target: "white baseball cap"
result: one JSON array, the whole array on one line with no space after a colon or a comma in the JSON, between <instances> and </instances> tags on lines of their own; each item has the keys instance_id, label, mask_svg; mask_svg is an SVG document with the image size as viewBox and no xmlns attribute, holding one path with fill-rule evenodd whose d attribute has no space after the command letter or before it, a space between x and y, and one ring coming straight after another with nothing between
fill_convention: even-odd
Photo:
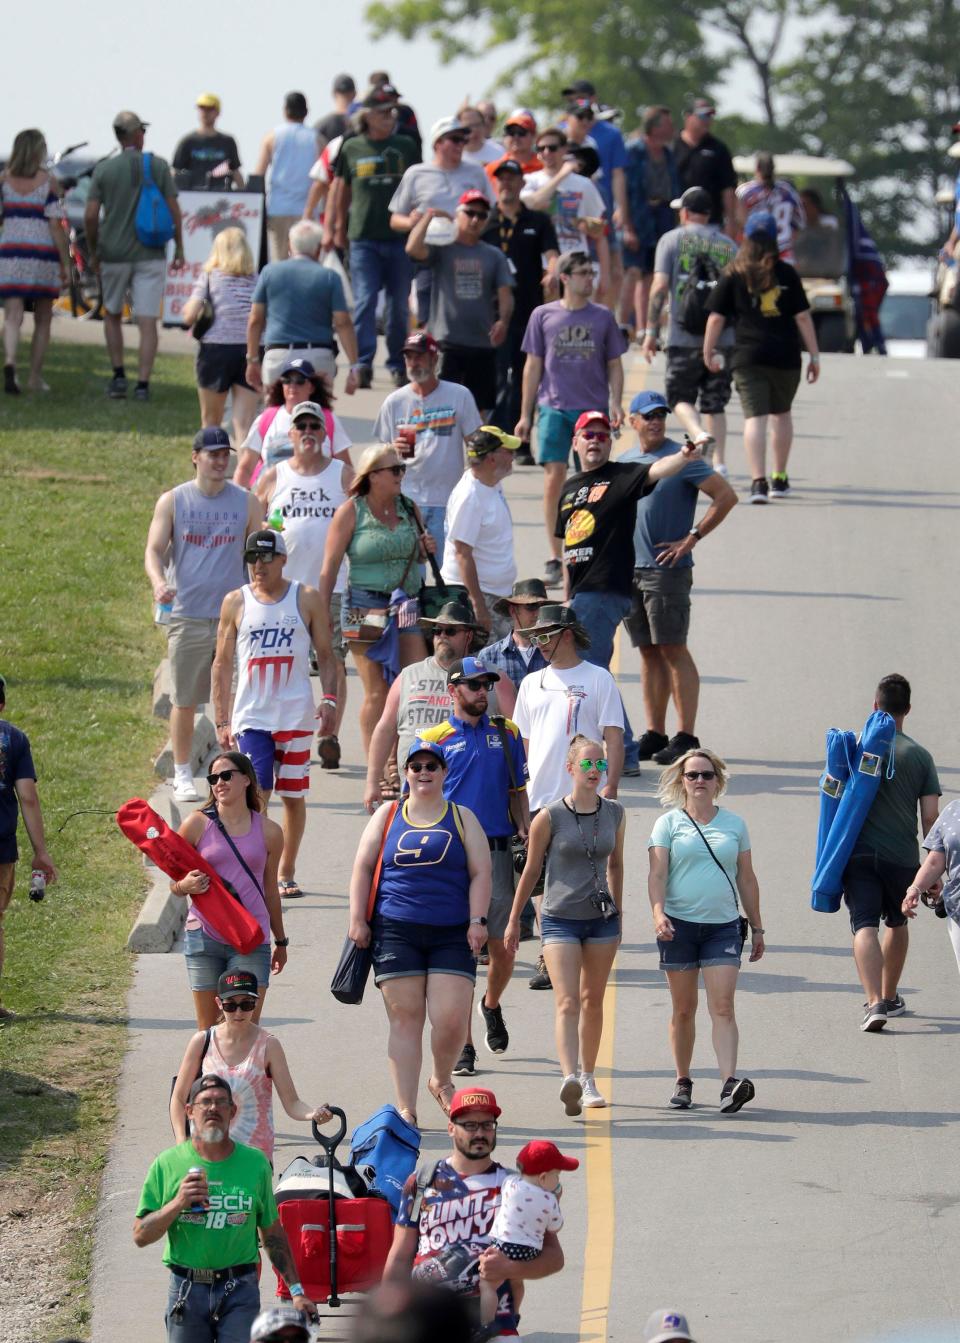
<instances>
[{"instance_id":1,"label":"white baseball cap","mask_svg":"<svg viewBox=\"0 0 960 1343\"><path fill-rule=\"evenodd\" d=\"M679 1340L694 1343L686 1316L678 1311L667 1308L661 1308L653 1312L648 1318L641 1337L642 1343L668 1343L672 1340Z\"/></svg>"}]
</instances>

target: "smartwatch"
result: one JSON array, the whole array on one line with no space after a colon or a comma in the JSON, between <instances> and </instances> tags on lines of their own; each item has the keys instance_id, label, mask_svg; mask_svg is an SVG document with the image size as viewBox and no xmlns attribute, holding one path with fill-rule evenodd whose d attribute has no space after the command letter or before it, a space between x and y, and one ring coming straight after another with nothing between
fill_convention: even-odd
<instances>
[{"instance_id":1,"label":"smartwatch","mask_svg":"<svg viewBox=\"0 0 960 1343\"><path fill-rule=\"evenodd\" d=\"M698 540L702 539L701 534L698 527L695 525L689 530L688 535L695 537Z\"/></svg>"},{"instance_id":2,"label":"smartwatch","mask_svg":"<svg viewBox=\"0 0 960 1343\"><path fill-rule=\"evenodd\" d=\"M487 927L487 918L483 916L475 916L470 919L470 923L476 925L483 927Z\"/></svg>"}]
</instances>

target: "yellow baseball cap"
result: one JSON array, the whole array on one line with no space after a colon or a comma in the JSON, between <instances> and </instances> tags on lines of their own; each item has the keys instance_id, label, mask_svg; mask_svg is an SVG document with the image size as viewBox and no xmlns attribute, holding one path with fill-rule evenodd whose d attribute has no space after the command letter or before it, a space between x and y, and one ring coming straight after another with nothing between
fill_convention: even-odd
<instances>
[{"instance_id":1,"label":"yellow baseball cap","mask_svg":"<svg viewBox=\"0 0 960 1343\"><path fill-rule=\"evenodd\" d=\"M219 111L221 106L219 98L215 94L208 92L204 92L197 97L196 104L197 108L212 108Z\"/></svg>"},{"instance_id":2,"label":"yellow baseball cap","mask_svg":"<svg viewBox=\"0 0 960 1343\"><path fill-rule=\"evenodd\" d=\"M465 439L467 458L477 460L502 447L510 451L517 451L521 446L522 441L519 437L509 434L495 426L483 425Z\"/></svg>"}]
</instances>

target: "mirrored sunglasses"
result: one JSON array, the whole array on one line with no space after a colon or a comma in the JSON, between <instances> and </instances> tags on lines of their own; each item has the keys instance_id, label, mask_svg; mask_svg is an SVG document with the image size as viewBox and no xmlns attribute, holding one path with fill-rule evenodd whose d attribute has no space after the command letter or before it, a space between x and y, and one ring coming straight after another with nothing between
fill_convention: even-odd
<instances>
[{"instance_id":1,"label":"mirrored sunglasses","mask_svg":"<svg viewBox=\"0 0 960 1343\"><path fill-rule=\"evenodd\" d=\"M608 768L608 761L604 758L599 758L595 760L588 758L582 758L577 763L583 772L588 772L594 768L601 773L605 773Z\"/></svg>"}]
</instances>

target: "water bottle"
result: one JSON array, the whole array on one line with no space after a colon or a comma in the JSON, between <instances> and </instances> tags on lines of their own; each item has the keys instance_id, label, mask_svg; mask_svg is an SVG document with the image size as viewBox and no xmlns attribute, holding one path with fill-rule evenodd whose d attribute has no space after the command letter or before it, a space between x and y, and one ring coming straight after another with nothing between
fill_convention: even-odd
<instances>
[{"instance_id":1,"label":"water bottle","mask_svg":"<svg viewBox=\"0 0 960 1343\"><path fill-rule=\"evenodd\" d=\"M157 626L165 626L170 624L172 615L172 607L173 605L172 600L167 602L157 602L155 606L154 621Z\"/></svg>"},{"instance_id":2,"label":"water bottle","mask_svg":"<svg viewBox=\"0 0 960 1343\"><path fill-rule=\"evenodd\" d=\"M282 532L284 528L284 519L282 511L279 507L275 507L268 516L267 523L268 528L278 532Z\"/></svg>"},{"instance_id":3,"label":"water bottle","mask_svg":"<svg viewBox=\"0 0 960 1343\"><path fill-rule=\"evenodd\" d=\"M39 870L35 869L31 872L29 888L29 897L31 901L40 902L44 900L46 887L46 879L44 873Z\"/></svg>"}]
</instances>

